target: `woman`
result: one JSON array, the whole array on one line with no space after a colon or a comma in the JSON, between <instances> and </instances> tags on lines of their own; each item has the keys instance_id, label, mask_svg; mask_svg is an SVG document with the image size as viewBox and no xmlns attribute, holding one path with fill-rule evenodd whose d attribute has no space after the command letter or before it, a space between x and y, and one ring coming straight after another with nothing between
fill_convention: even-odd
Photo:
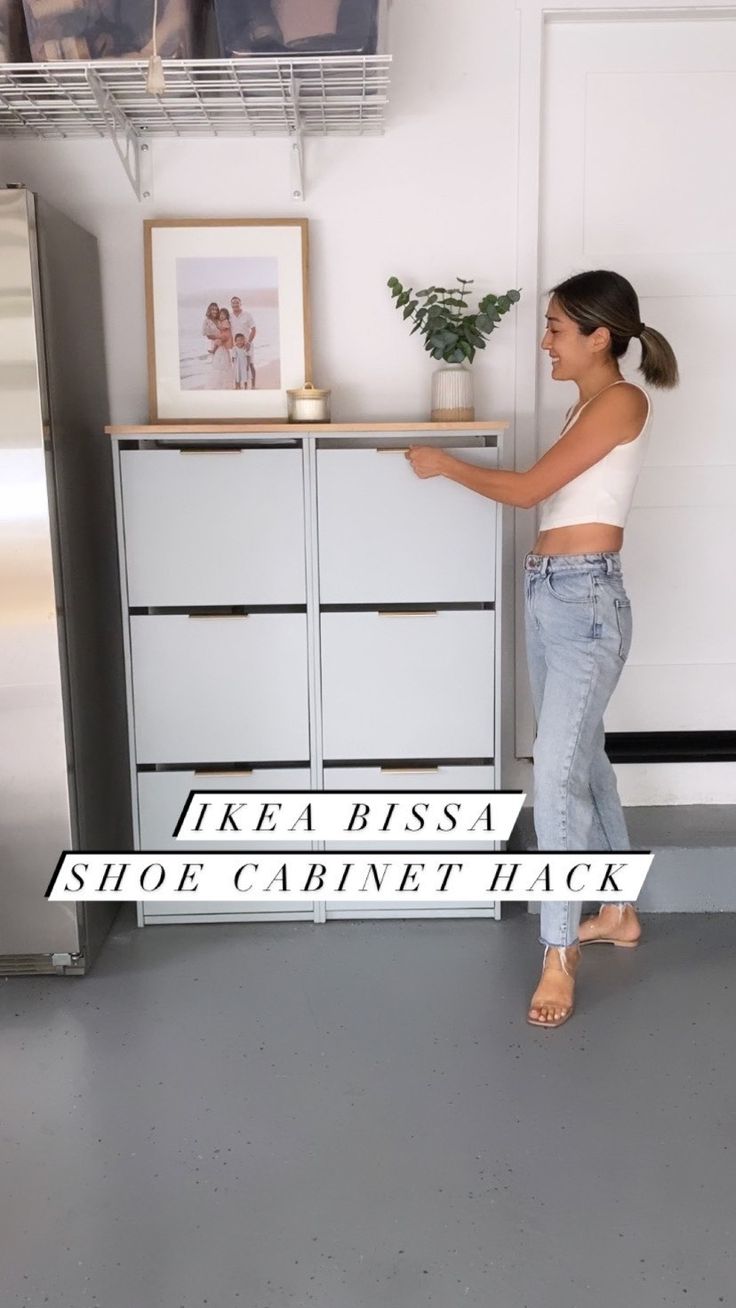
<instances>
[{"instance_id":1,"label":"woman","mask_svg":"<svg viewBox=\"0 0 736 1308\"><path fill-rule=\"evenodd\" d=\"M625 524L645 451L652 407L646 392L621 377L618 362L634 336L642 341L642 376L651 385L669 389L679 383L677 360L666 338L640 321L638 297L627 279L606 269L577 274L552 289L541 348L549 353L553 380L575 382L580 395L557 442L527 472L481 470L431 447L413 447L406 454L418 476L444 475L503 504L527 509L543 503L539 536L525 560L525 630L529 673L537 726L534 748L534 820L539 850L629 850L630 844L612 767L605 753L603 716L629 652L632 635L631 605L623 583L620 554ZM627 948L637 945L641 928L633 905L607 904L581 924L581 901L542 902L539 942L545 945L541 979L532 997L527 1020L535 1025L558 1027L573 1014L575 976L582 944L605 940Z\"/></svg>"},{"instance_id":2,"label":"woman","mask_svg":"<svg viewBox=\"0 0 736 1308\"><path fill-rule=\"evenodd\" d=\"M234 389L234 371L231 356L234 344L230 321L230 315L227 309L223 308L219 310L218 321L218 339L213 356L211 389Z\"/></svg>"},{"instance_id":3,"label":"woman","mask_svg":"<svg viewBox=\"0 0 736 1308\"><path fill-rule=\"evenodd\" d=\"M208 354L209 362L211 363L219 341L220 332L219 331L219 305L215 302L211 302L207 308L202 327L202 334L208 339Z\"/></svg>"}]
</instances>

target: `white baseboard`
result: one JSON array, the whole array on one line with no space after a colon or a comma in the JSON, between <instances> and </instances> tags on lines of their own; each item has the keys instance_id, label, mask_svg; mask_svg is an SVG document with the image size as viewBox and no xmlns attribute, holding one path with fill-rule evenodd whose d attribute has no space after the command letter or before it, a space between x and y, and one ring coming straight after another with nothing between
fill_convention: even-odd
<instances>
[{"instance_id":1,"label":"white baseboard","mask_svg":"<svg viewBox=\"0 0 736 1308\"><path fill-rule=\"evenodd\" d=\"M736 762L719 762L689 763L662 763L614 764L622 805L629 806L683 804L732 804L736 795Z\"/></svg>"}]
</instances>

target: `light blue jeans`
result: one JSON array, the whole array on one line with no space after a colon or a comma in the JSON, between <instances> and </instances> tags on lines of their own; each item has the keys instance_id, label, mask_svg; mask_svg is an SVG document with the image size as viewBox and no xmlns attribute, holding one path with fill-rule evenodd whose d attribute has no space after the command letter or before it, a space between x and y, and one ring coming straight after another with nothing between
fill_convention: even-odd
<instances>
[{"instance_id":1,"label":"light blue jeans","mask_svg":"<svg viewBox=\"0 0 736 1308\"><path fill-rule=\"evenodd\" d=\"M619 551L573 555L526 555L524 562L525 602L525 632L528 668L537 727L533 753L534 777L534 823L539 851L628 851L631 847L613 768L604 750L603 715L628 656L632 637L632 608L623 583ZM541 902L540 943L553 946L567 946L577 943L582 901Z\"/></svg>"}]
</instances>

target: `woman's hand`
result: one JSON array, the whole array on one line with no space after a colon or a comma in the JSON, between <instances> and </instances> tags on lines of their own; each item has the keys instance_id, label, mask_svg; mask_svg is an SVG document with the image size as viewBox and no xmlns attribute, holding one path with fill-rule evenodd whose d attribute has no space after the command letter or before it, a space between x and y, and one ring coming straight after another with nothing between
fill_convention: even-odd
<instances>
[{"instance_id":1,"label":"woman's hand","mask_svg":"<svg viewBox=\"0 0 736 1308\"><path fill-rule=\"evenodd\" d=\"M431 477L444 474L447 463L447 457L444 450L431 446L411 446L405 452L405 456L409 461L415 473L422 478Z\"/></svg>"}]
</instances>

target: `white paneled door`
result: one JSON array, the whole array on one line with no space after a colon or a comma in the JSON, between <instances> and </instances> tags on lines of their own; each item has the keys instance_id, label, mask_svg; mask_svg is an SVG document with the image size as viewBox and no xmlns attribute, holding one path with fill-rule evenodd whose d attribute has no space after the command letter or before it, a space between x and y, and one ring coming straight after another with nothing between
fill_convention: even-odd
<instances>
[{"instance_id":1,"label":"white paneled door","mask_svg":"<svg viewBox=\"0 0 736 1308\"><path fill-rule=\"evenodd\" d=\"M723 579L736 555L736 454L731 356L736 340L736 175L733 142L736 137L736 15L693 10L673 11L548 14L542 30L540 214L536 360L536 457L559 437L564 410L578 398L575 386L552 382L547 356L539 350L550 286L576 272L598 268L614 269L628 278L639 294L642 320L663 332L674 348L680 368L681 386L668 391L647 387L653 402L653 424L646 458L626 528L622 557L626 585L633 601L634 631L631 652L604 721L610 732L728 729L736 727L736 629L731 582ZM530 754L532 722L528 708L517 715L517 754ZM634 340L622 362L624 376L647 386L638 370L641 346ZM519 660L520 697L528 697L524 665Z\"/></svg>"}]
</instances>

